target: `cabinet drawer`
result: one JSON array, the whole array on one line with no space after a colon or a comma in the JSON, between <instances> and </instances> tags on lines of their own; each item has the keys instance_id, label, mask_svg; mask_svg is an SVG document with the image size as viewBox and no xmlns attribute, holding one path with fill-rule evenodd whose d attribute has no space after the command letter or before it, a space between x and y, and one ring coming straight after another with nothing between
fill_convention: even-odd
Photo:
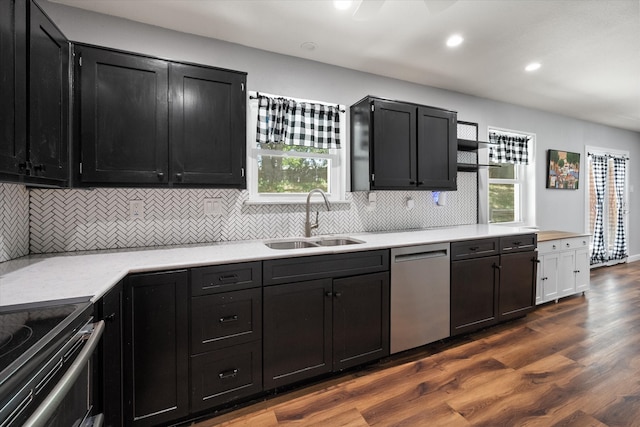
<instances>
[{"instance_id":1,"label":"cabinet drawer","mask_svg":"<svg viewBox=\"0 0 640 427\"><path fill-rule=\"evenodd\" d=\"M271 285L333 277L341 277L385 271L389 271L389 250L384 250L314 256L282 259L263 261L264 285Z\"/></svg>"},{"instance_id":2,"label":"cabinet drawer","mask_svg":"<svg viewBox=\"0 0 640 427\"><path fill-rule=\"evenodd\" d=\"M561 242L561 240L549 240L551 241L539 242L537 245L538 252L541 254L551 253L556 252L562 249Z\"/></svg>"},{"instance_id":3,"label":"cabinet drawer","mask_svg":"<svg viewBox=\"0 0 640 427\"><path fill-rule=\"evenodd\" d=\"M451 261L453 261L494 255L499 253L499 238L495 238L491 239L470 240L459 242L451 242Z\"/></svg>"},{"instance_id":4,"label":"cabinet drawer","mask_svg":"<svg viewBox=\"0 0 640 427\"><path fill-rule=\"evenodd\" d=\"M579 237L564 239L560 240L560 249L563 250L576 249L585 247L588 248L589 244L589 236Z\"/></svg>"},{"instance_id":5,"label":"cabinet drawer","mask_svg":"<svg viewBox=\"0 0 640 427\"><path fill-rule=\"evenodd\" d=\"M537 235L534 233L531 234L519 235L514 236L500 237L500 245L501 253L506 253L519 252L530 251L535 250L537 241Z\"/></svg>"},{"instance_id":6,"label":"cabinet drawer","mask_svg":"<svg viewBox=\"0 0 640 427\"><path fill-rule=\"evenodd\" d=\"M190 372L192 385L191 401L192 405L192 412L196 412L254 394L262 391L262 361L261 340L250 343L231 347L198 355L191 357L191 368Z\"/></svg>"},{"instance_id":7,"label":"cabinet drawer","mask_svg":"<svg viewBox=\"0 0 640 427\"><path fill-rule=\"evenodd\" d=\"M261 261L254 262L195 268L191 269L191 287L193 296L204 295L251 288L261 286Z\"/></svg>"},{"instance_id":8,"label":"cabinet drawer","mask_svg":"<svg viewBox=\"0 0 640 427\"><path fill-rule=\"evenodd\" d=\"M261 339L262 331L262 288L253 289L201 296L192 298L191 321L191 332L192 354L200 353L255 340Z\"/></svg>"}]
</instances>

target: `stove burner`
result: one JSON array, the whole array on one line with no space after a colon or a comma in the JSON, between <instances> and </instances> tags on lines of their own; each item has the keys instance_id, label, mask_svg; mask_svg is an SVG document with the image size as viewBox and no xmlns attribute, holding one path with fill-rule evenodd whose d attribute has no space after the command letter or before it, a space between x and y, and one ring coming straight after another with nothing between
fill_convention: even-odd
<instances>
[{"instance_id":1,"label":"stove burner","mask_svg":"<svg viewBox=\"0 0 640 427\"><path fill-rule=\"evenodd\" d=\"M19 348L29 341L34 332L31 327L24 325L18 325L14 331L2 331L0 334L0 358Z\"/></svg>"}]
</instances>

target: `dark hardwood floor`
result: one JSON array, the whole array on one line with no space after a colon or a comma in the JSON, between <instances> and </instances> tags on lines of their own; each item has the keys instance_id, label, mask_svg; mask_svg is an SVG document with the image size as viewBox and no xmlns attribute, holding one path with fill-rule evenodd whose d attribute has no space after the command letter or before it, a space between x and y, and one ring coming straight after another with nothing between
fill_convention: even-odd
<instances>
[{"instance_id":1,"label":"dark hardwood floor","mask_svg":"<svg viewBox=\"0 0 640 427\"><path fill-rule=\"evenodd\" d=\"M195 424L199 427L226 426L275 426L288 425L311 426L589 426L640 426L640 262L591 271L591 290L584 296L574 296L540 306L524 318L460 338L451 339L390 358L357 372L346 373Z\"/></svg>"}]
</instances>

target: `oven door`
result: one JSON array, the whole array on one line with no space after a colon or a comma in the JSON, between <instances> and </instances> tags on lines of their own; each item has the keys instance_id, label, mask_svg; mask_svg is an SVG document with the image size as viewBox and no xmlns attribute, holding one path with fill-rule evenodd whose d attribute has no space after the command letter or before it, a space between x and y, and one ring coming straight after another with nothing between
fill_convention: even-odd
<instances>
[{"instance_id":1,"label":"oven door","mask_svg":"<svg viewBox=\"0 0 640 427\"><path fill-rule=\"evenodd\" d=\"M21 393L17 393L16 397L21 396L21 403L16 408L11 421L5 419L5 425L41 426L54 427L85 427L94 426L98 427L102 425L102 415L91 416L92 406L92 374L94 353L104 330L104 320L96 323L88 323L61 347L56 352L34 375L31 381L23 387ZM38 405L23 424L15 424L26 417L34 403Z\"/></svg>"}]
</instances>

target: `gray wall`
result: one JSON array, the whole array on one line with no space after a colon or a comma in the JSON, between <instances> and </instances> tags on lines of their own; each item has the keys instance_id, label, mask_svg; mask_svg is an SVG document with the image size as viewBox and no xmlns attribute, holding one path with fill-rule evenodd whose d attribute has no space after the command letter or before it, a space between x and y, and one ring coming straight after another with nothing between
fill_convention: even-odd
<instances>
[{"instance_id":1,"label":"gray wall","mask_svg":"<svg viewBox=\"0 0 640 427\"><path fill-rule=\"evenodd\" d=\"M248 89L302 98L328 100L349 105L367 94L437 106L458 111L459 119L480 123L480 139L486 139L487 126L493 126L530 132L537 134L536 161L536 190L537 224L540 228L580 232L584 231L584 212L585 194L583 190L573 191L546 190L544 184L546 153L551 148L584 153L585 145L607 147L630 152L630 185L640 189L640 176L634 166L640 155L640 133L622 130L528 108L406 82L302 59L275 54L230 43L172 31L43 1L43 6L51 17L71 40L148 54L165 58L206 64L248 72ZM631 255L640 254L640 229L634 220L640 213L640 200L631 192L629 209L630 213L629 247Z\"/></svg>"}]
</instances>

